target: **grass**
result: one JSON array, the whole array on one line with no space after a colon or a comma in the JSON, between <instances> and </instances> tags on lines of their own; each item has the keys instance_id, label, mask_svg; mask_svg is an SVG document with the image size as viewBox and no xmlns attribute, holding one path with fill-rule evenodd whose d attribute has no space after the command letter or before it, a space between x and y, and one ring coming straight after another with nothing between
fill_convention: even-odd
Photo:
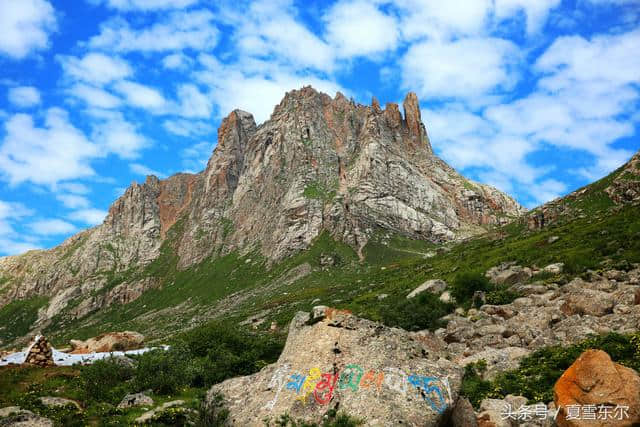
<instances>
[{"instance_id":1,"label":"grass","mask_svg":"<svg viewBox=\"0 0 640 427\"><path fill-rule=\"evenodd\" d=\"M0 308L0 338L0 343L7 341L8 342L24 336L28 334L31 327L37 319L39 309L45 306L48 301L48 297L32 297L32 298L21 300L15 300Z\"/></svg>"},{"instance_id":2,"label":"grass","mask_svg":"<svg viewBox=\"0 0 640 427\"><path fill-rule=\"evenodd\" d=\"M306 185L303 191L303 196L309 199L320 200L327 202L332 201L335 197L337 193L336 190L337 184L330 185L326 185L319 181L312 181Z\"/></svg>"},{"instance_id":3,"label":"grass","mask_svg":"<svg viewBox=\"0 0 640 427\"><path fill-rule=\"evenodd\" d=\"M279 334L258 334L228 323L214 322L175 337L169 351L152 351L135 357L136 365L131 367L109 359L85 366L42 368L22 366L0 367L0 407L19 406L54 420L57 426L112 425L133 425L135 419L145 411L141 408L121 410L115 407L126 394L145 391L154 399L156 406L171 400L185 400L191 409L200 410L205 393L213 384L235 376L252 374L278 358L284 343L284 337ZM194 418L186 409L173 409L153 420L155 425L183 425ZM54 410L44 407L38 398L46 396L62 397L78 402L83 409L80 413L74 406Z\"/></svg>"}]
</instances>

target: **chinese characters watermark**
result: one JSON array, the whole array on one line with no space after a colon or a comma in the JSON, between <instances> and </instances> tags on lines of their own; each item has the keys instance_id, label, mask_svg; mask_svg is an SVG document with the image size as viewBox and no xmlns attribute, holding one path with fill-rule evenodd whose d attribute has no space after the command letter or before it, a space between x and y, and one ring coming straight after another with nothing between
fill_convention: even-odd
<instances>
[{"instance_id":1,"label":"chinese characters watermark","mask_svg":"<svg viewBox=\"0 0 640 427\"><path fill-rule=\"evenodd\" d=\"M629 418L629 407L620 405L613 406L609 405L583 405L576 404L565 406L565 420L624 420ZM524 405L516 409L509 404L505 405L501 414L502 420L508 420L531 421L535 419L544 419L551 418L556 419L561 409L550 409L545 405L540 403L533 405Z\"/></svg>"}]
</instances>

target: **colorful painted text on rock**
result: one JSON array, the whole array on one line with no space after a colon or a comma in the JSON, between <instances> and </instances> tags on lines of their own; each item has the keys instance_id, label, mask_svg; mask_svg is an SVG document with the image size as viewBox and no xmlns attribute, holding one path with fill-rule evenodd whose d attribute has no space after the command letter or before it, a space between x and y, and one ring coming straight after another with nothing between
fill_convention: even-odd
<instances>
[{"instance_id":1,"label":"colorful painted text on rock","mask_svg":"<svg viewBox=\"0 0 640 427\"><path fill-rule=\"evenodd\" d=\"M380 393L384 387L394 392L405 395L409 392L417 393L435 412L441 413L445 411L452 401L451 389L447 378L411 374L407 375L403 370L392 367L387 367L381 370L366 370L357 364L349 364L336 373L324 373L317 367L312 368L305 372L291 372L290 365L285 364L278 367L267 387L275 392L275 397L264 407L270 410L274 408L283 390L296 395L296 399L304 403L313 398L319 405L325 405L329 403L335 391L356 392L368 391Z\"/></svg>"}]
</instances>

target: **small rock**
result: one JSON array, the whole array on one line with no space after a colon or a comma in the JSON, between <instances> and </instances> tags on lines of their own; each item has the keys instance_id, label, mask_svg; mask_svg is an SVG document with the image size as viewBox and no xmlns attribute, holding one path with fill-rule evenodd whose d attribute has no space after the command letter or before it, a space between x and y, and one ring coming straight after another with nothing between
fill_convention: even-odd
<instances>
[{"instance_id":1,"label":"small rock","mask_svg":"<svg viewBox=\"0 0 640 427\"><path fill-rule=\"evenodd\" d=\"M137 393L133 394L126 395L118 405L117 408L124 409L132 407L143 406L150 406L154 405L154 400L150 397L142 393Z\"/></svg>"},{"instance_id":2,"label":"small rock","mask_svg":"<svg viewBox=\"0 0 640 427\"><path fill-rule=\"evenodd\" d=\"M563 272L564 267L564 263L554 263L544 267L542 271L552 274L559 274Z\"/></svg>"},{"instance_id":3,"label":"small rock","mask_svg":"<svg viewBox=\"0 0 640 427\"><path fill-rule=\"evenodd\" d=\"M449 291L445 291L440 295L439 300L442 302L447 303L451 303L453 302L453 298L451 295Z\"/></svg>"},{"instance_id":4,"label":"small rock","mask_svg":"<svg viewBox=\"0 0 640 427\"><path fill-rule=\"evenodd\" d=\"M75 407L79 410L81 410L80 405L76 402L72 400L58 397L39 397L42 404L50 408L65 407L71 405Z\"/></svg>"},{"instance_id":5,"label":"small rock","mask_svg":"<svg viewBox=\"0 0 640 427\"><path fill-rule=\"evenodd\" d=\"M32 414L32 412L30 411L24 410L19 407L15 406L9 406L11 407L0 408L0 418L2 418L21 414L25 413Z\"/></svg>"},{"instance_id":6,"label":"small rock","mask_svg":"<svg viewBox=\"0 0 640 427\"><path fill-rule=\"evenodd\" d=\"M555 235L550 237L549 237L547 241L548 244L552 244L559 240L560 238L561 237Z\"/></svg>"}]
</instances>

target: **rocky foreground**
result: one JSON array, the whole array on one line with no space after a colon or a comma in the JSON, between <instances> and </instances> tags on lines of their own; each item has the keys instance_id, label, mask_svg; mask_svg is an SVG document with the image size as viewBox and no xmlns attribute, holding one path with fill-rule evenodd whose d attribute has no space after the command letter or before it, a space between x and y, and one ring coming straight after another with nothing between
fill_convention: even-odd
<instances>
[{"instance_id":1,"label":"rocky foreground","mask_svg":"<svg viewBox=\"0 0 640 427\"><path fill-rule=\"evenodd\" d=\"M587 280L577 278L562 286L550 281L531 281L537 275L559 273L563 265L557 264L541 269L523 267L506 264L486 272L492 281L508 285L524 295L507 305L483 305L478 309L460 310L446 317L447 327L434 331L407 332L355 317L348 312L320 306L311 313L298 313L291 323L287 343L278 362L251 376L230 379L213 387L208 394L209 405L230 410L229 425L264 425L264 420L277 420L283 413L295 420L316 422L331 410L341 410L364 421L365 425L380 426L402 425L433 426L451 423L455 426L509 427L518 425L543 426L630 426L640 422L640 378L634 370L616 364L602 351L586 352L556 384L554 402L528 402L525 397L507 396L504 400L485 399L476 412L465 398L460 398L461 379L465 365L483 360L487 363L486 378L493 378L497 373L517 368L523 357L538 349L553 345L570 345L595 334L635 332L640 328L640 267L627 272L612 270L601 273L591 273ZM437 292L444 298L451 298L443 281L430 281L408 295L412 297L421 292ZM594 420L575 418L575 411L604 406L609 409L597 409Z\"/></svg>"}]
</instances>

